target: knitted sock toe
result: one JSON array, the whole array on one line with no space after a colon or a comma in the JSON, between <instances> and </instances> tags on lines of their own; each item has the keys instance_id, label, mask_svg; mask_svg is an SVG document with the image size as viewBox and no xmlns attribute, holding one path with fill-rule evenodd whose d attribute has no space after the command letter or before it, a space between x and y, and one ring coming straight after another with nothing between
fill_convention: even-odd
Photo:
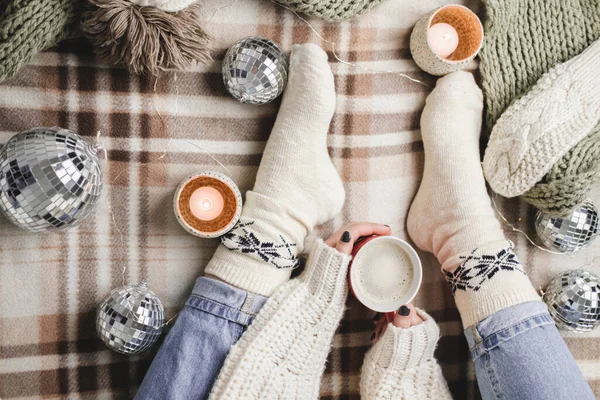
<instances>
[{"instance_id":1,"label":"knitted sock toe","mask_svg":"<svg viewBox=\"0 0 600 400\"><path fill-rule=\"evenodd\" d=\"M600 41L596 41L582 53L566 62L556 66L543 76L529 92L514 103L504 112L494 127L486 151L483 165L486 178L494 191L507 197L514 197L522 194L534 186L565 153L593 130L600 120L600 75L597 70L600 60Z\"/></svg>"},{"instance_id":2,"label":"knitted sock toe","mask_svg":"<svg viewBox=\"0 0 600 400\"><path fill-rule=\"evenodd\" d=\"M297 256L302 252L305 237L315 226L331 219L340 211L344 201L344 186L327 152L327 137L328 129L335 107L335 91L333 77L328 65L326 53L315 44L295 45L291 57L289 80L275 124L263 155L253 191L248 191L240 220L234 229L223 237L214 257L206 268L206 272L240 288L269 297L278 287L289 279L292 270L297 264Z\"/></svg>"},{"instance_id":3,"label":"knitted sock toe","mask_svg":"<svg viewBox=\"0 0 600 400\"><path fill-rule=\"evenodd\" d=\"M594 131L583 139L561 158L550 170L544 178L522 196L524 200L538 209L551 215L561 217L567 215L576 207L584 202L593 186L600 177L600 124L595 127Z\"/></svg>"}]
</instances>

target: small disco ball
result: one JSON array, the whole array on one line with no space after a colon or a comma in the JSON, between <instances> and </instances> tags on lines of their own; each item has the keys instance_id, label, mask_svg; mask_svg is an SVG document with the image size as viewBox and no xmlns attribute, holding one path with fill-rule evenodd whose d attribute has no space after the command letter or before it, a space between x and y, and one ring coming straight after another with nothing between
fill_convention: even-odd
<instances>
[{"instance_id":1,"label":"small disco ball","mask_svg":"<svg viewBox=\"0 0 600 400\"><path fill-rule=\"evenodd\" d=\"M243 39L230 48L224 57L222 68L223 80L230 94L241 102L260 105L268 103L276 99L283 91L286 85L288 64L286 56L274 42L268 39L256 37L248 37Z\"/></svg>"},{"instance_id":2,"label":"small disco ball","mask_svg":"<svg viewBox=\"0 0 600 400\"><path fill-rule=\"evenodd\" d=\"M120 287L113 290L106 299L98 308L96 320L96 329L99 336L108 347L117 352L128 355L141 353L155 344L161 335L164 319L164 309L160 300L147 286L146 282L142 281L139 285Z\"/></svg>"},{"instance_id":3,"label":"small disco ball","mask_svg":"<svg viewBox=\"0 0 600 400\"><path fill-rule=\"evenodd\" d=\"M597 328L600 324L600 280L596 275L588 271L577 269L560 274L551 281L547 289L543 295L543 299L547 306L558 328L569 331L579 333L587 332Z\"/></svg>"},{"instance_id":4,"label":"small disco ball","mask_svg":"<svg viewBox=\"0 0 600 400\"><path fill-rule=\"evenodd\" d=\"M591 244L598 234L599 230L598 210L588 198L584 203L575 208L569 216L563 218L553 217L538 210L535 219L535 227L542 244L549 249L563 253L570 253L578 251L586 247Z\"/></svg>"},{"instance_id":5,"label":"small disco ball","mask_svg":"<svg viewBox=\"0 0 600 400\"><path fill-rule=\"evenodd\" d=\"M102 183L102 175L95 147L90 146L82 137L69 130L56 127L39 127L14 135L0 151L0 209L12 223L23 229L33 232L46 232L74 226L84 220L94 209L101 195Z\"/></svg>"}]
</instances>

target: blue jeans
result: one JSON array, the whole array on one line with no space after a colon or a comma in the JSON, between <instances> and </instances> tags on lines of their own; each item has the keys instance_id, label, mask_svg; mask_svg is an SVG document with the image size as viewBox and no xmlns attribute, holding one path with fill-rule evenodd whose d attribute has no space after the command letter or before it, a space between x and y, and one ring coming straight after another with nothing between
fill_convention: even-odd
<instances>
[{"instance_id":1,"label":"blue jeans","mask_svg":"<svg viewBox=\"0 0 600 400\"><path fill-rule=\"evenodd\" d=\"M545 304L539 301L525 303L499 311L476 325L467 329L465 333L475 364L479 387L484 399L532 400L539 399L571 399L586 400L595 398L548 314ZM149 399L158 400L202 399L207 398L230 349L239 339L266 301L265 297L255 295L209 278L201 277L197 281L192 294L153 362L135 398L141 400Z\"/></svg>"},{"instance_id":2,"label":"blue jeans","mask_svg":"<svg viewBox=\"0 0 600 400\"><path fill-rule=\"evenodd\" d=\"M477 324L466 329L465 333L475 365L478 383L483 399L535 400L540 399L591 400L595 398L589 386L585 380L547 310L545 304L539 301L524 303L499 311Z\"/></svg>"},{"instance_id":3,"label":"blue jeans","mask_svg":"<svg viewBox=\"0 0 600 400\"><path fill-rule=\"evenodd\" d=\"M239 339L267 300L267 298L235 288L223 282L201 276L197 281L190 297L151 365L134 399L178 400L183 399L203 399L207 398L230 349Z\"/></svg>"}]
</instances>

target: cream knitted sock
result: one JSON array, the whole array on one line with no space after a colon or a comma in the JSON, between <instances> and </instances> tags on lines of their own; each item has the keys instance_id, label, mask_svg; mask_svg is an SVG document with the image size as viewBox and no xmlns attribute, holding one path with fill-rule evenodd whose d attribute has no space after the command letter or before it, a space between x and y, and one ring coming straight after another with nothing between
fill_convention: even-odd
<instances>
[{"instance_id":1,"label":"cream knitted sock","mask_svg":"<svg viewBox=\"0 0 600 400\"><path fill-rule=\"evenodd\" d=\"M289 80L277 118L263 155L253 190L248 192L240 221L233 230L223 237L214 257L206 268L206 272L240 288L269 297L282 283L289 279L292 270L297 264L297 255L302 252L305 237L315 226L328 221L340 211L344 201L344 187L327 153L327 132L335 107L335 93L333 76L327 62L327 54L315 44L295 45L291 55Z\"/></svg>"},{"instance_id":2,"label":"cream knitted sock","mask_svg":"<svg viewBox=\"0 0 600 400\"><path fill-rule=\"evenodd\" d=\"M494 191L507 197L513 197L523 194L543 178L557 161L597 126L600 119L600 75L597 70L600 63L600 41L596 41L581 54L555 67L545 74L527 94L516 101L504 112L494 127L486 151L483 165L486 178Z\"/></svg>"},{"instance_id":3,"label":"cream knitted sock","mask_svg":"<svg viewBox=\"0 0 600 400\"><path fill-rule=\"evenodd\" d=\"M480 163L479 138L481 129L483 102L482 95L471 74L464 72L455 72L438 80L436 87L427 99L421 119L421 129L425 155L425 165L422 183L409 212L407 223L408 233L419 248L433 253L442 265L442 269L453 289L457 306L461 314L464 326L467 327L504 308L526 301L539 298L514 256L498 222L488 196ZM476 257L483 260L480 265L475 262Z\"/></svg>"}]
</instances>

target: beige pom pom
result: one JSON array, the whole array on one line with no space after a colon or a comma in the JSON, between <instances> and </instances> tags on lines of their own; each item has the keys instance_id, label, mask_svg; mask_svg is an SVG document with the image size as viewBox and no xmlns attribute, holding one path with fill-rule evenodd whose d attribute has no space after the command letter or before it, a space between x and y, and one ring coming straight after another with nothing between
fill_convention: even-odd
<instances>
[{"instance_id":1,"label":"beige pom pom","mask_svg":"<svg viewBox=\"0 0 600 400\"><path fill-rule=\"evenodd\" d=\"M205 63L211 60L209 45L210 38L200 25L199 6L194 4L176 13L170 13L154 7L139 6L127 0L88 0L91 5L82 15L81 28L84 34L94 47L97 54L105 61L112 64L125 64L132 73L158 75L161 71L172 70L183 70L198 62Z\"/></svg>"}]
</instances>

